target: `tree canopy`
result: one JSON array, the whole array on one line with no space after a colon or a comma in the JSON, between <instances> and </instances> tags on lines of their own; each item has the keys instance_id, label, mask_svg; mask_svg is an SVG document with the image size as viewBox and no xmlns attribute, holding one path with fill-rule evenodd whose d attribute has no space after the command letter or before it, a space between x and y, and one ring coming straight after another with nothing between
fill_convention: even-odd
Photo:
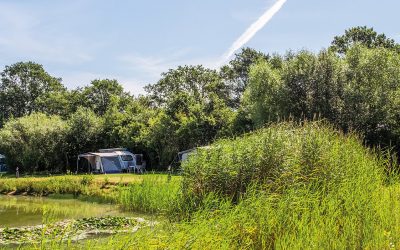
<instances>
[{"instance_id":1,"label":"tree canopy","mask_svg":"<svg viewBox=\"0 0 400 250\"><path fill-rule=\"evenodd\" d=\"M4 70L1 74L0 89L0 124L11 117L20 117L31 114L32 112L39 111L42 107L38 101L47 98L55 92L61 91L65 89L61 83L61 79L50 76L44 69L42 65L32 62L19 62L10 66L6 66Z\"/></svg>"},{"instance_id":2,"label":"tree canopy","mask_svg":"<svg viewBox=\"0 0 400 250\"><path fill-rule=\"evenodd\" d=\"M345 132L356 131L362 135L368 145L391 148L400 152L400 46L393 40L366 27L354 27L335 37L330 48L314 53L309 51L289 52L283 55L274 54L270 55L250 48L244 48L227 64L218 69L209 69L201 65L191 65L179 66L162 74L159 80L146 86L146 94L136 97L125 91L122 84L115 80L107 79L96 79L81 87L67 90L60 78L49 75L39 63L21 62L5 67L0 77L0 153L5 154L13 167L19 166L26 171L63 171L73 169L76 156L80 153L108 147L126 147L137 153L142 153L154 169L164 170L176 157L177 152L195 147L206 145L220 138L236 136L281 120L294 120L299 121L321 119L328 121Z\"/></svg>"},{"instance_id":3,"label":"tree canopy","mask_svg":"<svg viewBox=\"0 0 400 250\"><path fill-rule=\"evenodd\" d=\"M365 26L358 26L349 29L345 31L345 34L339 36L335 36L334 40L332 42L331 48L339 53L345 54L349 48L356 44L360 44L368 48L378 48L380 47L395 50L400 53L400 45L393 40L395 39L387 38L385 34L378 34L373 28L369 28Z\"/></svg>"}]
</instances>

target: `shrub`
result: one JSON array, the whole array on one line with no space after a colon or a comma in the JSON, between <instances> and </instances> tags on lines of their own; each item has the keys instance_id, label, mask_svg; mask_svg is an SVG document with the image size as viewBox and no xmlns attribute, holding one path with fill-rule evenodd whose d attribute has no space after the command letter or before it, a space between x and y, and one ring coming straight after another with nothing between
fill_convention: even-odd
<instances>
[{"instance_id":1,"label":"shrub","mask_svg":"<svg viewBox=\"0 0 400 250\"><path fill-rule=\"evenodd\" d=\"M35 113L28 116L8 121L0 131L0 149L7 157L7 159L12 167L20 167L20 171L32 172L39 171L59 171L65 167L65 152L63 149L65 145L65 135L68 129L67 124L58 116L49 116L39 113Z\"/></svg>"}]
</instances>

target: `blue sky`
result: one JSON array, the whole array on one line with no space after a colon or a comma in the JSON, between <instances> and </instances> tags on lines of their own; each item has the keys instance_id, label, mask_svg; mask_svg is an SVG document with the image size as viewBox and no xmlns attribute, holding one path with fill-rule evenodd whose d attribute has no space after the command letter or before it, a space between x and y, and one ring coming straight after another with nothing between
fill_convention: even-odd
<instances>
[{"instance_id":1,"label":"blue sky","mask_svg":"<svg viewBox=\"0 0 400 250\"><path fill-rule=\"evenodd\" d=\"M65 85L70 88L89 84L91 80L101 78L117 79L129 91L134 94L143 93L143 86L158 81L160 73L179 65L190 64L202 64L212 68L216 63L242 33L269 8L274 4L276 0L201 0L195 1L179 0L115 1L93 0L0 0L0 69L17 62L30 60L42 64L48 72L54 76L62 78ZM306 49L316 51L328 47L332 38L352 26L365 25L370 26L399 42L400 38L399 18L400 0L288 0L283 7L264 28L259 31L246 46L268 53L284 53L289 49L295 50Z\"/></svg>"}]
</instances>

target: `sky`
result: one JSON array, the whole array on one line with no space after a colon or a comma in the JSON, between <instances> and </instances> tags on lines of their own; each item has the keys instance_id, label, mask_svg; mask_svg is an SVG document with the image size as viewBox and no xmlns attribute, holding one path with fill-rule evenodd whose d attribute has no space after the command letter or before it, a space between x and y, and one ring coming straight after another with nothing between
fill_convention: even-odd
<instances>
[{"instance_id":1,"label":"sky","mask_svg":"<svg viewBox=\"0 0 400 250\"><path fill-rule=\"evenodd\" d=\"M221 62L235 43L262 15L276 4L277 0L171 0L167 1L163 0L120 0L116 1L102 0L0 0L0 71L7 65L22 61L33 61L42 65L53 76L62 78L64 85L71 89L87 85L94 79L117 79L127 90L136 95L144 93L143 86L157 82L161 73L181 65L195 65L200 64L214 69ZM400 42L400 29L399 0L287 0L268 22L255 33L244 46L253 48L266 53L284 53L289 50L296 51L304 49L316 52L323 48L327 48L335 35L339 35L350 27L366 25Z\"/></svg>"}]
</instances>

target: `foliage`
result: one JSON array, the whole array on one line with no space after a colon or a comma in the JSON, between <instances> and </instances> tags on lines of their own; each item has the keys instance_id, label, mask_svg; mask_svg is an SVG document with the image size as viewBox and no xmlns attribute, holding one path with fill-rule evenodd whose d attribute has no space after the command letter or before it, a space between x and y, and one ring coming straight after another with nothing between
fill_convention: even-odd
<instances>
[{"instance_id":1,"label":"foliage","mask_svg":"<svg viewBox=\"0 0 400 250\"><path fill-rule=\"evenodd\" d=\"M13 168L19 167L20 171L34 172L37 171L60 171L64 168L66 153L65 136L68 130L67 124L59 116L49 116L39 113L33 113L31 115L16 119L12 119L5 124L4 128L0 130L0 150L8 156L7 160Z\"/></svg>"},{"instance_id":2,"label":"foliage","mask_svg":"<svg viewBox=\"0 0 400 250\"><path fill-rule=\"evenodd\" d=\"M125 147L136 153L142 153L152 169L165 170L175 159L179 151L206 145L220 138L237 136L276 121L292 119L297 121L306 120L324 119L346 132L355 130L363 135L368 145L392 148L400 152L400 97L399 44L368 27L356 27L345 31L344 35L335 37L330 48L316 53L306 51L290 52L284 55L268 55L254 49L244 48L227 64L218 69L208 69L202 66L179 66L164 73L158 81L145 87L146 95L136 97L126 92L118 81L107 79L96 79L84 87L68 90L61 84L61 80L48 74L41 65L31 62L21 62L4 68L0 83L0 130L8 121L29 115L33 112L40 112L50 116L60 117L68 126L67 132L60 130L59 138L64 137L63 157L53 164L52 172L74 169L77 154L109 147ZM48 169L40 160L37 169ZM2 153L15 162L6 150Z\"/></svg>"},{"instance_id":3,"label":"foliage","mask_svg":"<svg viewBox=\"0 0 400 250\"><path fill-rule=\"evenodd\" d=\"M229 105L234 108L238 108L240 104L240 100L244 92L247 87L251 65L255 63L260 60L268 60L269 56L263 53L250 48L243 48L240 53L236 54L234 58L228 64L221 67L220 72L221 77L223 78L229 88L231 92L231 99Z\"/></svg>"},{"instance_id":4,"label":"foliage","mask_svg":"<svg viewBox=\"0 0 400 250\"><path fill-rule=\"evenodd\" d=\"M250 73L251 85L245 93L244 100L245 105L247 104L251 118L256 126L261 126L270 121L277 121L280 115L282 115L280 109L285 105L284 86L280 74L279 69L275 69L266 61L260 61L250 69Z\"/></svg>"},{"instance_id":5,"label":"foliage","mask_svg":"<svg viewBox=\"0 0 400 250\"><path fill-rule=\"evenodd\" d=\"M102 80L93 80L90 85L84 88L82 92L82 98L84 98L84 102L87 106L85 107L90 107L97 115L101 115L105 114L111 103L114 96L121 97L127 97L127 94L123 92L123 87L115 80L104 79Z\"/></svg>"},{"instance_id":6,"label":"foliage","mask_svg":"<svg viewBox=\"0 0 400 250\"><path fill-rule=\"evenodd\" d=\"M144 97L140 97L126 102L128 100L115 96L114 95L108 109L103 116L104 122L104 131L105 129L104 143L113 147L119 146L120 147L127 147L133 149L135 153L146 152L150 153L151 148L145 148L145 144L140 137L143 131L148 125L150 117L154 116L154 110L149 108L148 98Z\"/></svg>"},{"instance_id":7,"label":"foliage","mask_svg":"<svg viewBox=\"0 0 400 250\"><path fill-rule=\"evenodd\" d=\"M30 114L33 112L41 111L41 106L38 102L38 98L45 98L55 92L64 90L60 80L51 76L43 69L42 65L32 62L19 62L10 66L6 66L4 70L1 74L0 89L0 127L3 122L12 117L19 117Z\"/></svg>"},{"instance_id":8,"label":"foliage","mask_svg":"<svg viewBox=\"0 0 400 250\"><path fill-rule=\"evenodd\" d=\"M77 155L81 153L90 151L94 151L103 146L104 124L104 120L100 117L95 114L91 109L85 108L78 108L78 110L70 116L71 117L67 120L68 128L67 132L65 136L65 140L67 144L66 151L68 152L68 156L71 158L71 162L75 161Z\"/></svg>"},{"instance_id":9,"label":"foliage","mask_svg":"<svg viewBox=\"0 0 400 250\"><path fill-rule=\"evenodd\" d=\"M217 95L217 97L224 100L228 100L229 96L228 88L221 80L218 74L215 70L207 69L202 66L180 66L176 69L171 69L167 72L162 74L162 78L155 84L146 86L145 88L154 104L158 106L164 106L173 99L177 95L184 93L192 97L195 102L208 102L212 97L212 93Z\"/></svg>"},{"instance_id":10,"label":"foliage","mask_svg":"<svg viewBox=\"0 0 400 250\"><path fill-rule=\"evenodd\" d=\"M366 140L369 145L393 146L398 144L400 136L398 127L399 121L399 107L400 73L399 69L400 55L396 52L383 48L370 49L357 45L348 50L344 57L339 57L330 51L323 51L317 55L303 51L286 58L279 67L274 67L272 63L261 61L251 67L249 84L243 99L242 105L248 112L253 123L257 126L262 126L267 123L289 118L300 120L326 119L345 131L355 130L364 135Z\"/></svg>"},{"instance_id":11,"label":"foliage","mask_svg":"<svg viewBox=\"0 0 400 250\"><path fill-rule=\"evenodd\" d=\"M373 28L369 28L365 26L354 27L346 30L344 35L339 36L335 36L335 37L332 43L331 49L338 52L343 54L346 53L349 48L356 44L360 44L369 48L379 48L377 47L392 49L400 53L400 45L396 43L393 39L387 38L385 34L378 34Z\"/></svg>"},{"instance_id":12,"label":"foliage","mask_svg":"<svg viewBox=\"0 0 400 250\"><path fill-rule=\"evenodd\" d=\"M156 85L150 85L146 87L149 92L149 97L159 109L154 114L148 121L149 126L143 129L141 134L142 140L148 147L154 149L157 159L162 166L165 166L172 162L176 156L177 152L190 148L207 144L212 141L217 137L231 134L230 125L233 119L233 112L228 106L229 99L228 90L219 76L216 71L205 69L200 66L186 66L184 67L179 67L164 74L162 79Z\"/></svg>"}]
</instances>

